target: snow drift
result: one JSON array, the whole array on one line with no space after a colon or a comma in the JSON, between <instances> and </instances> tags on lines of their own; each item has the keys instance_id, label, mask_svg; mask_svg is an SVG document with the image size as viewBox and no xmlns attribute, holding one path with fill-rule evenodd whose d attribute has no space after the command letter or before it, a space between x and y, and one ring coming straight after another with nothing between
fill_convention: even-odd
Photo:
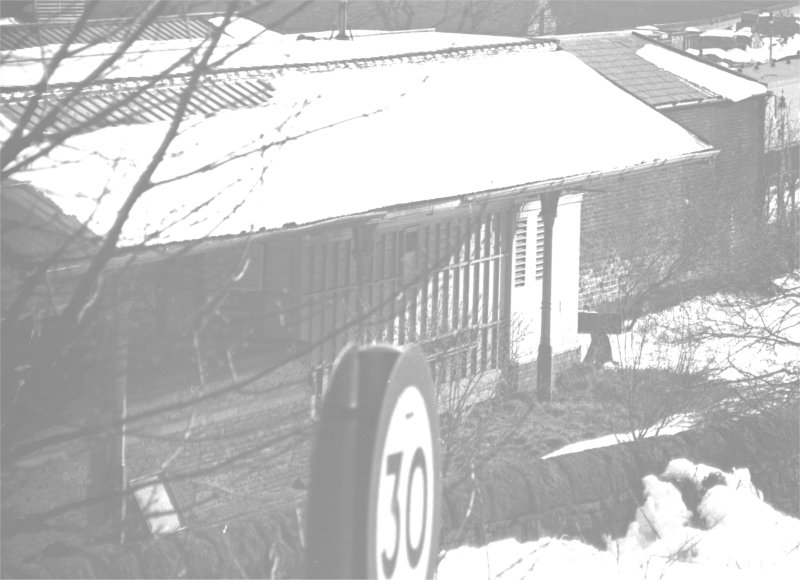
<instances>
[{"instance_id":1,"label":"snow drift","mask_svg":"<svg viewBox=\"0 0 800 580\"><path fill-rule=\"evenodd\" d=\"M520 543L515 540L504 540L481 547L463 547L447 552L440 563L437 576L439 580L474 578L535 579L591 577L597 580L607 579L732 578L793 578L800 567L800 521L776 510L763 501L761 492L751 484L749 469L734 469L730 474L704 464L695 464L685 459L672 460L660 477L649 475L643 478L644 500L624 536L617 539L606 538L606 550L599 550L580 541L560 538L544 538L534 542Z\"/></svg>"}]
</instances>

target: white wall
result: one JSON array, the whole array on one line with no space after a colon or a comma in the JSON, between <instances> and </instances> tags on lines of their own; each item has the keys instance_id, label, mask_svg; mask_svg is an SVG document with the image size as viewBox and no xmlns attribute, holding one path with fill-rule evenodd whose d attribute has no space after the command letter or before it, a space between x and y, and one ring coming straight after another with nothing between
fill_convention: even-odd
<instances>
[{"instance_id":1,"label":"white wall","mask_svg":"<svg viewBox=\"0 0 800 580\"><path fill-rule=\"evenodd\" d=\"M554 224L553 243L553 276L551 312L551 345L555 354L574 349L579 345L577 332L579 273L580 227L582 194L561 195ZM512 277L511 306L512 316L517 328L512 335L512 340L516 346L519 363L529 362L536 359L539 344L541 311L542 280L536 280L536 252L537 220L540 210L539 200L525 205L520 214L520 219L527 219L527 245L525 285L517 288ZM514 254L514 264L516 263L517 249L515 243Z\"/></svg>"}]
</instances>

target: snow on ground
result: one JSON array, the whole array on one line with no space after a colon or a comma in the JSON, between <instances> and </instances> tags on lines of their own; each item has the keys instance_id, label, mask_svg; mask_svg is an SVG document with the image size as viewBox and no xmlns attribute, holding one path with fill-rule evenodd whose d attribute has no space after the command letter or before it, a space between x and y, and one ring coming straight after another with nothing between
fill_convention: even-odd
<instances>
[{"instance_id":1,"label":"snow on ground","mask_svg":"<svg viewBox=\"0 0 800 580\"><path fill-rule=\"evenodd\" d=\"M773 299L730 294L718 294L708 297L698 297L659 313L642 318L630 332L610 336L613 358L623 368L634 369L653 368L682 371L707 371L711 378L734 381L794 367L800 363L800 349L795 345L800 342L800 305L797 298L800 291L800 270L773 281L786 293Z\"/></svg>"},{"instance_id":2,"label":"snow on ground","mask_svg":"<svg viewBox=\"0 0 800 580\"><path fill-rule=\"evenodd\" d=\"M545 459L592 449L609 446L634 440L634 435L630 432L605 435L594 439L581 441L567 445L542 457ZM677 415L672 417L662 425L645 430L641 433L636 433L638 439L661 435L673 435L690 429L694 424L692 417L685 415Z\"/></svg>"},{"instance_id":3,"label":"snow on ground","mask_svg":"<svg viewBox=\"0 0 800 580\"><path fill-rule=\"evenodd\" d=\"M751 485L749 471L741 469L728 474L709 466L696 465L685 459L672 460L661 479L651 474L643 478L645 500L623 538L606 540L607 549L599 550L580 541L561 538L544 538L534 542L521 543L512 539L498 541L482 547L461 547L447 552L438 567L437 580L496 579L512 580L531 578L537 580L576 578L631 580L707 579L714 578L774 580L795 578L800 566L800 521L781 513L762 501L760 492ZM701 499L693 513L685 503L679 490L666 479L673 481L685 480L693 483Z\"/></svg>"},{"instance_id":4,"label":"snow on ground","mask_svg":"<svg viewBox=\"0 0 800 580\"><path fill-rule=\"evenodd\" d=\"M659 313L643 317L630 332L610 336L614 366L625 369L657 369L677 371L707 372L709 378L737 382L773 372L800 374L800 348L794 345L800 342L800 270L777 279L773 282L785 291L785 296L774 299L764 299L726 294L695 298ZM604 435L594 439L572 443L545 456L547 458L613 445L633 440L633 434L629 432ZM667 419L661 426L638 434L638 438L679 433L693 427L694 421L690 415L681 414ZM583 344L583 353L589 344ZM588 335L581 335L588 341Z\"/></svg>"}]
</instances>

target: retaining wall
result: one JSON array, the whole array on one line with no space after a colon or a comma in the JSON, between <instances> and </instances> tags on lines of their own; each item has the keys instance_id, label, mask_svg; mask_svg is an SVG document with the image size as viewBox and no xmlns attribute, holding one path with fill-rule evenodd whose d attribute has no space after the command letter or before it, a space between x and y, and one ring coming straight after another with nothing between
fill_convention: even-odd
<instances>
[{"instance_id":1,"label":"retaining wall","mask_svg":"<svg viewBox=\"0 0 800 580\"><path fill-rule=\"evenodd\" d=\"M672 458L683 457L725 469L749 467L754 484L764 491L766 501L794 517L800 515L798 487L798 459L800 455L800 434L797 409L778 417L743 420L728 426L655 438L548 459L540 459L503 465L472 480L459 483L446 491L443 512L443 546L451 547L467 543L481 545L493 540L512 537L525 541L548 535L578 537L597 544L603 534L622 535L642 499L641 477L648 474L660 474ZM190 529L165 538L118 547L95 548L57 557L42 557L18 566L3 568L3 577L78 578L165 578L296 577L302 574L301 513L289 507L270 516L246 519L206 529ZM472 495L476 496L472 510L467 509Z\"/></svg>"}]
</instances>

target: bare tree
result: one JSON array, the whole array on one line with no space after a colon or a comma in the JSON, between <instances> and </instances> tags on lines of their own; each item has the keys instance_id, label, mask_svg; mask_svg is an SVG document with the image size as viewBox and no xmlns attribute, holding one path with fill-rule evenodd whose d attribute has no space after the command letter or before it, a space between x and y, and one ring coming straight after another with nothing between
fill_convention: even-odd
<instances>
[{"instance_id":1,"label":"bare tree","mask_svg":"<svg viewBox=\"0 0 800 580\"><path fill-rule=\"evenodd\" d=\"M764 210L767 227L774 229L774 253L781 257L785 266L791 269L797 266L798 262L799 227L800 211L798 207L797 193L800 177L797 160L798 143L800 143L800 125L792 113L783 95L775 95L769 99L765 119L765 143L767 174Z\"/></svg>"},{"instance_id":2,"label":"bare tree","mask_svg":"<svg viewBox=\"0 0 800 580\"><path fill-rule=\"evenodd\" d=\"M161 53L157 67L136 82L98 101L99 106L87 109L82 100L87 91L131 70L146 54L137 47L159 36L160 18L169 2L157 0L136 6L133 17L98 23L92 19L101 2L88 2L80 18L69 26L56 27L55 44L2 53L5 68L40 66L41 78L32 85L3 89L15 102L2 138L3 220L3 379L2 458L4 490L11 494L23 484L19 471L42 452L78 456L89 449L89 493L84 497L67 497L39 510L35 501L21 507L14 502L3 501L3 536L35 530L56 530L65 527L87 534L91 529L75 513L111 500L122 503L114 525L124 518L129 474L124 470L125 436L151 437L142 426L156 418L188 412L187 426L178 433L160 436L170 450L160 463L162 469L174 464L189 443L203 438L202 403L213 397L203 388L193 397L159 402L154 408L127 409L126 382L130 375L127 325L147 324L148 311L140 308L154 286L148 285L140 257L148 238L132 249L120 249L123 233L143 196L166 181L158 176L159 169L174 156L174 145L192 126L191 113L196 111L197 90L204 76L224 66L227 60L257 41L257 34L231 42L228 31L236 16L248 15L237 2L225 3L223 15L205 22L199 33L185 21L187 37L177 51ZM122 196L106 231L93 232L90 215L84 222L64 214L46 197L24 183L26 172L73 150L73 139L126 117L134 107L143 108L150 90L177 75L180 79L167 106L165 122L127 192L104 190L96 204L113 195ZM233 261L234 271L221 272L217 291L188 318L184 333L192 342L201 384L206 381L209 350L203 346L203 336L214 335L213 323L230 297L230 288L246 274L249 243L245 239ZM292 451L284 442L309 433L303 428L177 474L177 480L217 470L269 447L276 457ZM235 150L168 179L172 180L209 172L245 154ZM166 271L188 259L197 246L195 241L160 259ZM241 378L229 363L233 380L226 392L235 392L254 382L253 373ZM166 227L192 220L194 211L209 202L202 200L171 220ZM96 457L110 459L113 474L102 476L108 465L94 466ZM80 60L88 65L74 78L73 67ZM267 376L280 364L276 363L256 376ZM109 530L103 525L90 533L101 536ZM149 239L157 238L162 230L156 229ZM261 149L282 143L258 144ZM107 158L112 168L118 160Z\"/></svg>"},{"instance_id":3,"label":"bare tree","mask_svg":"<svg viewBox=\"0 0 800 580\"><path fill-rule=\"evenodd\" d=\"M305 305L280 292L253 309L265 292L249 287L254 278L269 281L274 272L262 273L264 243L253 233L209 244L216 223L211 223L207 234L168 245L171 230L195 225L207 207L224 197L225 191L178 208L161 223L136 222L144 198L166 185L206 175L329 127L317 125L244 144L240 149L202 156L196 164L166 172L185 149L199 116L214 117L202 109L204 80L258 40L257 35L237 36L231 28L255 6L224 3L224 14L195 29L196 22L182 19L189 38L176 52L166 53L146 75L120 80L132 68L150 66L140 44L153 40L168 2L152 0L129 19L97 24L91 16L101 3L89 2L81 18L52 46L35 47L42 77L30 85L3 89L4 102L13 102L13 122L2 137L3 215L3 384L2 452L4 551L32 552L56 538L69 537L83 543L135 535L126 501L140 476L167 471L182 513L191 523L224 521L246 512L300 501L308 477L303 473L313 430L306 366L317 352L350 339L367 339L367 328L385 328L374 335L389 340L417 313L430 273L448 265L474 232L468 229L448 239L435 256L420 258L415 270L367 305L350 301L331 324L302 343L290 342L254 363L241 353L262 355L265 337L258 329L312 326L331 312L330 300L341 300L345 290ZM81 219L63 213L50 197L34 190L25 180L31 170L63 166L86 153L73 143L135 115L148 116L155 90L168 91L146 153L123 189L109 182L83 201L93 205ZM26 494L40 467L53 477L73 478L63 496L47 497L45 489ZM92 151L112 169L124 166L124 144ZM118 203L105 228L97 229L95 219L106 202ZM274 121L278 129L302 114L303 102ZM262 473L275 474L257 493L242 480L263 480ZM3 54L5 68L20 64L14 51ZM76 58L92 65L71 77ZM235 428L219 426L236 412ZM86 94L103 94L87 108ZM125 236L143 224L134 243ZM356 119L381 112L377 109L359 112ZM401 342L417 339L410 330ZM265 100L274 88L263 85ZM74 493L86 481L87 493ZM265 412L240 413L242 407Z\"/></svg>"}]
</instances>

